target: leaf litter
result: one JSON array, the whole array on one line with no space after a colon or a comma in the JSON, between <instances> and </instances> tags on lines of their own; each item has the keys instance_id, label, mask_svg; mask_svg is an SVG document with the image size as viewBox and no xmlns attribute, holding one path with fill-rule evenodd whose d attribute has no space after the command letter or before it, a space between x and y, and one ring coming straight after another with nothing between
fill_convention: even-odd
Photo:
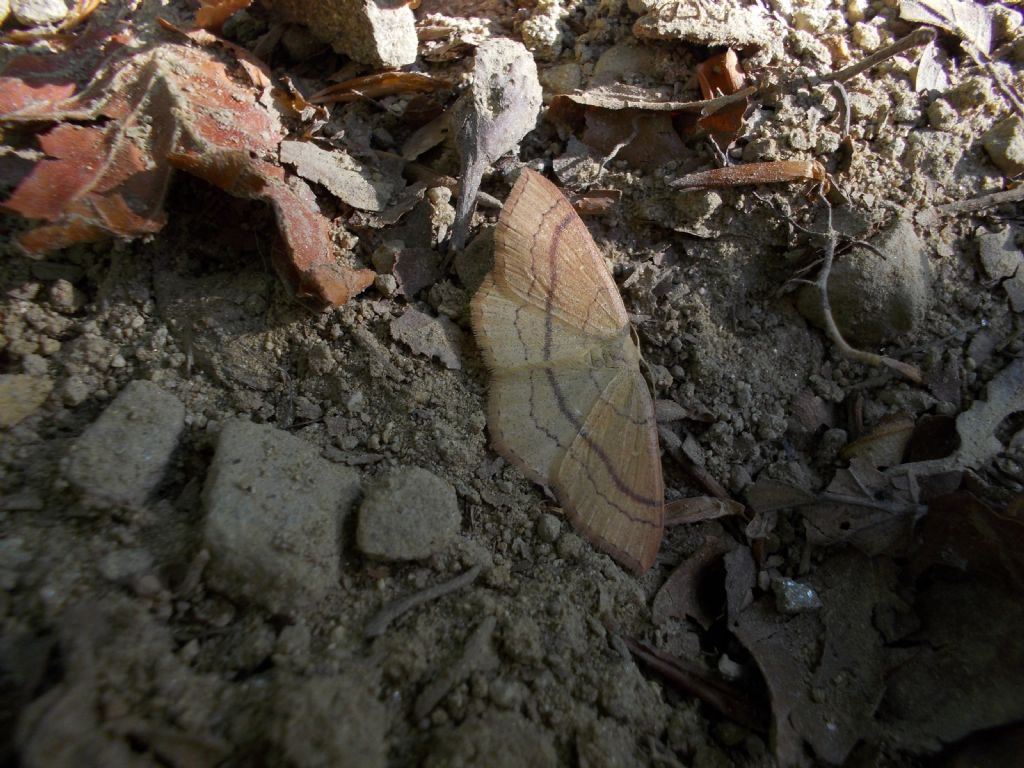
<instances>
[{"instance_id":1,"label":"leaf litter","mask_svg":"<svg viewBox=\"0 0 1024 768\"><path fill-rule=\"evenodd\" d=\"M441 5L425 0L417 11L418 61L398 71L376 71L368 59L388 52L390 28L407 44L413 15L405 5L372 29L360 63L324 49L256 4L203 3L227 41L195 28L112 27L101 6L88 24L62 29L47 53L9 62L0 94L14 156L36 167L9 185L8 209L35 222L11 233L44 253L6 265L3 345L13 373L39 383L40 403L7 427L19 450L1 458L25 489L0 498L6 516L0 573L13 587L7 616L57 616L30 603L49 572L43 553L100 566L122 590L95 613L103 621L161 641L120 644L112 655L70 614L35 628L87 639L57 649L73 673L82 648L105 671L136 663L156 680L111 691L101 676L74 673L47 698L19 678L19 702L35 698L16 747L26 759L50 749L45 725L66 714L72 742L102 731L104 750L145 749L164 762L218 762L254 752L309 766L358 752L364 764L410 764L460 753L493 756L495 711L515 711L516 739L500 755L587 755L592 734L624 764L846 764L881 754L915 766L962 737L1019 720L1022 484L1020 346L1014 194L973 142L1014 107L1019 78L1005 54L1020 36L1007 10L967 3L906 2L896 11L789 12L785 7L743 29L716 8L700 25L679 2L509 8L489 0ZM671 527L650 577L634 582L570 532L550 500L487 451L477 353L464 337L468 300L487 265L490 220L522 163L549 167L574 197L625 295L659 404ZM369 562L344 541L340 579L324 608L281 621L195 574L172 604L159 587L178 565L206 561L164 528L168 508L184 511L188 530L207 513L202 481L224 419L236 414L289 431L365 479L408 465L427 467L454 487L464 528L453 548L416 563ZM187 435L153 510L111 510L113 524L84 539L48 527L49 551L23 512L71 504L41 457L80 432L130 378L150 378L186 403ZM926 322L864 355L802 323L783 287L827 272L820 257L840 263L888 226L892 206L912 211L936 274ZM174 167L274 210L279 236L228 261L196 237L201 215L175 196ZM246 679L290 692L271 704L312 723L365 723L358 737L341 728L299 740L246 714ZM650 57L641 77L602 82L589 66L621 43ZM835 181L835 231L816 233L821 201L773 181L817 182ZM268 258L295 293L341 307L305 316L275 292L262 271ZM203 695L183 696L195 710L169 713L144 692L173 682ZM924 28L905 34L910 19L964 39L966 55ZM34 642L17 632L0 645L6 663ZM97 267L102 237L135 240ZM905 383L874 366L880 358L913 366ZM113 724L119 706L148 719ZM157 560L162 569L132 575L129 565ZM352 667L368 668L370 683L353 684ZM97 576L66 574L78 590ZM697 40L732 50L713 58ZM81 158L109 160L97 174ZM655 690L636 664L665 684Z\"/></svg>"}]
</instances>

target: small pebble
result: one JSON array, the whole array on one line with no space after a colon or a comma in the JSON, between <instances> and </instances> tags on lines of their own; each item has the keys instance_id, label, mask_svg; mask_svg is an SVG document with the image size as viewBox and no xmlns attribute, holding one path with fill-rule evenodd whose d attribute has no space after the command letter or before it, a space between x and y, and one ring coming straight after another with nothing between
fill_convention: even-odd
<instances>
[{"instance_id":1,"label":"small pebble","mask_svg":"<svg viewBox=\"0 0 1024 768\"><path fill-rule=\"evenodd\" d=\"M813 588L789 578L777 578L772 583L772 589L775 594L777 608L781 613L790 614L819 610L822 606L821 600Z\"/></svg>"},{"instance_id":2,"label":"small pebble","mask_svg":"<svg viewBox=\"0 0 1024 768\"><path fill-rule=\"evenodd\" d=\"M574 534L570 533L566 533L559 538L556 547L557 554L562 558L568 560L576 560L581 556L584 550L584 543L582 539Z\"/></svg>"},{"instance_id":3,"label":"small pebble","mask_svg":"<svg viewBox=\"0 0 1024 768\"><path fill-rule=\"evenodd\" d=\"M557 517L551 514L545 513L539 519L537 523L537 534L541 541L548 543L552 543L557 540L561 529L561 522Z\"/></svg>"}]
</instances>

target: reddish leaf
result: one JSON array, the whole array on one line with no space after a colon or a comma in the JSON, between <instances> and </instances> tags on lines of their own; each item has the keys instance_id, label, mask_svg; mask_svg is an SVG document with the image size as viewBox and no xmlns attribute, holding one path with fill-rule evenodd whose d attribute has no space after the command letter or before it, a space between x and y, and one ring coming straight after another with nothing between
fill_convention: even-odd
<instances>
[{"instance_id":1,"label":"reddish leaf","mask_svg":"<svg viewBox=\"0 0 1024 768\"><path fill-rule=\"evenodd\" d=\"M318 91L310 98L311 102L319 104L345 103L364 98L379 98L385 96L399 94L429 92L452 87L449 81L421 73L400 71L391 71L353 78Z\"/></svg>"},{"instance_id":2,"label":"reddish leaf","mask_svg":"<svg viewBox=\"0 0 1024 768\"><path fill-rule=\"evenodd\" d=\"M224 56L217 48L224 42L201 30L181 32L197 45L160 42L145 44L126 35L115 36L106 31L82 36L73 55L15 58L0 78L0 122L52 122L58 124L38 139L46 156L20 184L4 205L8 210L46 223L18 237L18 244L32 255L78 243L96 241L112 235L130 237L158 231L164 224L163 201L174 166L193 172L237 196L260 200L272 206L286 246L275 262L280 274L301 294L335 304L342 303L372 283L373 272L345 267L333 255L330 224L320 213L310 189L298 181L286 182L284 170L268 161L275 158L284 132L277 115L259 102L260 91L269 81L262 63L229 47L235 56ZM231 68L241 65L246 79L236 79Z\"/></svg>"},{"instance_id":3,"label":"reddish leaf","mask_svg":"<svg viewBox=\"0 0 1024 768\"><path fill-rule=\"evenodd\" d=\"M708 99L735 93L743 87L745 77L741 69L735 52L730 48L724 52L711 57L697 66L697 73L703 98ZM735 140L742 128L747 104L745 100L723 108L698 120L698 125L709 132L720 148L725 149Z\"/></svg>"},{"instance_id":4,"label":"reddish leaf","mask_svg":"<svg viewBox=\"0 0 1024 768\"><path fill-rule=\"evenodd\" d=\"M239 10L250 7L252 0L201 0L202 7L196 12L196 24L201 27L215 32L219 32L224 22Z\"/></svg>"}]
</instances>

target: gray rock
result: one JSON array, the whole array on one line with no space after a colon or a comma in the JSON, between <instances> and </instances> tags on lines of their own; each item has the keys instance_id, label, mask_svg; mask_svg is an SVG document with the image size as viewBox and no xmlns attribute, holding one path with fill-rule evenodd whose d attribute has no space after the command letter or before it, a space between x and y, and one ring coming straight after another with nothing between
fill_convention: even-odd
<instances>
[{"instance_id":1,"label":"gray rock","mask_svg":"<svg viewBox=\"0 0 1024 768\"><path fill-rule=\"evenodd\" d=\"M356 61L376 67L400 67L415 62L418 42L413 11L408 3L384 3L373 0L276 0L274 7L286 20L307 25L315 35L332 46L335 51L347 54Z\"/></svg>"},{"instance_id":2,"label":"gray rock","mask_svg":"<svg viewBox=\"0 0 1024 768\"><path fill-rule=\"evenodd\" d=\"M994 125L984 136L982 140L984 148L992 160L1003 172L1008 177L1017 175L1024 172L1024 120L1019 116L1015 115L1004 119Z\"/></svg>"},{"instance_id":3,"label":"gray rock","mask_svg":"<svg viewBox=\"0 0 1024 768\"><path fill-rule=\"evenodd\" d=\"M829 281L829 295L832 313L839 330L849 343L866 347L873 347L915 329L923 319L931 299L930 270L927 254L910 221L901 217L891 227L876 238L873 244L885 257L860 247L853 248L836 259ZM816 287L804 286L798 294L797 305L802 314L819 327L823 326L819 292Z\"/></svg>"},{"instance_id":4,"label":"gray rock","mask_svg":"<svg viewBox=\"0 0 1024 768\"><path fill-rule=\"evenodd\" d=\"M334 465L321 458L316 447L288 433L269 426L238 420L227 423L219 436L216 453L207 476L203 496L206 512L205 545L212 555L208 571L210 583L229 596L251 600L274 612L290 614L322 598L339 580L342 522L359 493L360 475L350 468Z\"/></svg>"},{"instance_id":5,"label":"gray rock","mask_svg":"<svg viewBox=\"0 0 1024 768\"><path fill-rule=\"evenodd\" d=\"M131 381L96 421L86 429L71 448L64 470L65 477L87 502L117 504L127 506L141 506L162 481L184 426L185 408L177 398L150 381Z\"/></svg>"},{"instance_id":6,"label":"gray rock","mask_svg":"<svg viewBox=\"0 0 1024 768\"><path fill-rule=\"evenodd\" d=\"M424 559L444 549L456 536L460 527L461 517L454 488L446 481L421 467L394 469L368 490L360 509L357 533L357 543L360 550L371 557L396 561Z\"/></svg>"},{"instance_id":7,"label":"gray rock","mask_svg":"<svg viewBox=\"0 0 1024 768\"><path fill-rule=\"evenodd\" d=\"M989 278L1001 281L1001 285L1010 300L1011 307L1017 312L1024 312L1024 256L1017 244L1019 230L1015 227L1010 227L994 233L984 233L978 236L979 258L982 267Z\"/></svg>"},{"instance_id":8,"label":"gray rock","mask_svg":"<svg viewBox=\"0 0 1024 768\"><path fill-rule=\"evenodd\" d=\"M778 578L772 581L772 588L776 598L776 606L780 613L791 614L822 609L822 603L816 591L809 586L788 578Z\"/></svg>"},{"instance_id":9,"label":"gray rock","mask_svg":"<svg viewBox=\"0 0 1024 768\"><path fill-rule=\"evenodd\" d=\"M304 681L288 677L280 681L275 709L279 715L273 719L272 739L283 753L288 765L298 768L382 768L387 765L387 744L388 716L387 710L377 697L376 688L370 676L350 672L344 675L317 677Z\"/></svg>"},{"instance_id":10,"label":"gray rock","mask_svg":"<svg viewBox=\"0 0 1024 768\"><path fill-rule=\"evenodd\" d=\"M69 10L64 0L11 0L11 9L19 22L29 26L38 26L60 22L67 16Z\"/></svg>"},{"instance_id":11,"label":"gray rock","mask_svg":"<svg viewBox=\"0 0 1024 768\"><path fill-rule=\"evenodd\" d=\"M549 543L553 543L557 540L561 530L561 522L557 516L547 513L541 515L537 523L537 534L541 541Z\"/></svg>"},{"instance_id":12,"label":"gray rock","mask_svg":"<svg viewBox=\"0 0 1024 768\"><path fill-rule=\"evenodd\" d=\"M535 128L542 102L542 92L533 55L520 43L506 38L492 38L481 44L476 50L474 67L470 86L452 107L452 125L457 127L456 142L459 150L461 187L452 234L452 247L457 251L464 247L482 176L489 166L501 156L517 148L525 135Z\"/></svg>"}]
</instances>

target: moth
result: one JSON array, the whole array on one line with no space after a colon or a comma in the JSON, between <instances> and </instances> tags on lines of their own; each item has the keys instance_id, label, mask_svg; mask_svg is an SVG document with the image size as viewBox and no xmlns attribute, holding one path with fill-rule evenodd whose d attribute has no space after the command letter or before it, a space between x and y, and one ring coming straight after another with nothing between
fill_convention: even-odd
<instances>
[{"instance_id":1,"label":"moth","mask_svg":"<svg viewBox=\"0 0 1024 768\"><path fill-rule=\"evenodd\" d=\"M588 229L558 188L538 173L524 169L504 205L496 228L494 266L471 301L471 316L474 333L489 371L488 425L494 449L531 479L552 489L574 528L600 549L639 575L648 570L656 557L664 531L664 488L652 398L639 368L640 357L620 294Z\"/></svg>"}]
</instances>

